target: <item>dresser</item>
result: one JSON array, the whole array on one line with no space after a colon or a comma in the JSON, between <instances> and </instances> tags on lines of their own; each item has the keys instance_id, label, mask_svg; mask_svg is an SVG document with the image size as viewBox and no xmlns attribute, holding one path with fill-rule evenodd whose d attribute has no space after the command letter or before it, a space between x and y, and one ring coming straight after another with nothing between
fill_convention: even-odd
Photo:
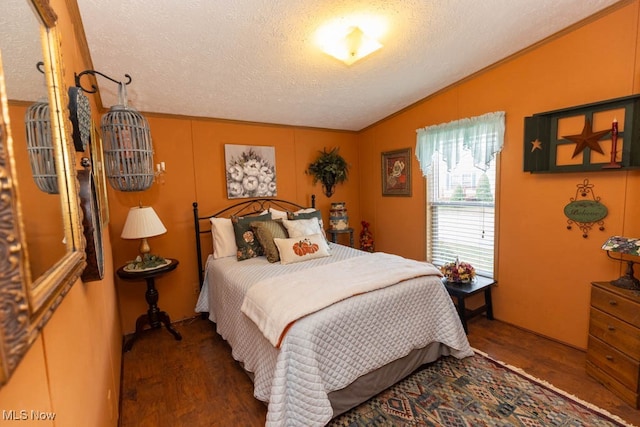
<instances>
[{"instance_id":1,"label":"dresser","mask_svg":"<svg viewBox=\"0 0 640 427\"><path fill-rule=\"evenodd\" d=\"M587 373L601 382L610 390L635 408L639 408L640 376L640 292L616 287L607 282L593 282L591 290L591 303L586 368Z\"/></svg>"}]
</instances>

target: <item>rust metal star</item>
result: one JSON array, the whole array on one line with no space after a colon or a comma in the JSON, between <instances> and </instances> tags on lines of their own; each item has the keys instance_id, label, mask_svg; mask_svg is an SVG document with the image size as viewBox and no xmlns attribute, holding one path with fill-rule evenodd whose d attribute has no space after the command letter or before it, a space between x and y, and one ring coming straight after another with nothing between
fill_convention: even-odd
<instances>
[{"instance_id":1,"label":"rust metal star","mask_svg":"<svg viewBox=\"0 0 640 427\"><path fill-rule=\"evenodd\" d=\"M601 138L611 131L607 130L595 132L592 131L592 126L590 120L585 118L585 124L582 133L578 135L563 136L562 138L575 142L576 146L572 158L579 154L587 147L604 155L604 153L598 142Z\"/></svg>"},{"instance_id":2,"label":"rust metal star","mask_svg":"<svg viewBox=\"0 0 640 427\"><path fill-rule=\"evenodd\" d=\"M531 152L533 152L537 149L542 150L542 142L538 139L537 138L534 140L529 142L532 144Z\"/></svg>"}]
</instances>

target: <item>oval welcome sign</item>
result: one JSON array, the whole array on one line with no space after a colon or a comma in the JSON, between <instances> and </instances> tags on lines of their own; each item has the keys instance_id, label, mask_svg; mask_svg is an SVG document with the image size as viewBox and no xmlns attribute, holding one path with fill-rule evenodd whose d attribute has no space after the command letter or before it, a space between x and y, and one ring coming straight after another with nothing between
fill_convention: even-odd
<instances>
[{"instance_id":1,"label":"oval welcome sign","mask_svg":"<svg viewBox=\"0 0 640 427\"><path fill-rule=\"evenodd\" d=\"M564 209L564 214L570 219L578 223L591 223L599 221L606 217L608 213L608 208L599 202L591 200L583 200L579 201L573 201L566 205Z\"/></svg>"}]
</instances>

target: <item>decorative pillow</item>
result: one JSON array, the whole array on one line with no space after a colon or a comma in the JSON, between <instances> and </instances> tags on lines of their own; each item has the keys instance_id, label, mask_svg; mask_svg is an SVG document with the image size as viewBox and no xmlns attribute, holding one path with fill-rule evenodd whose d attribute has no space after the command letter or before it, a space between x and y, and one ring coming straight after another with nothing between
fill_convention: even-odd
<instances>
[{"instance_id":1,"label":"decorative pillow","mask_svg":"<svg viewBox=\"0 0 640 427\"><path fill-rule=\"evenodd\" d=\"M231 219L227 218L210 218L211 225L211 229L213 241L213 255L214 259L236 255L237 249L233 225Z\"/></svg>"},{"instance_id":2,"label":"decorative pillow","mask_svg":"<svg viewBox=\"0 0 640 427\"><path fill-rule=\"evenodd\" d=\"M250 226L251 222L271 220L271 218L269 213L263 215L242 217L232 216L231 219L233 225L237 250L237 259L240 261L263 255L263 249L255 236L253 231Z\"/></svg>"},{"instance_id":3,"label":"decorative pillow","mask_svg":"<svg viewBox=\"0 0 640 427\"><path fill-rule=\"evenodd\" d=\"M295 212L287 212L287 220L301 220L306 219L317 218L319 223L320 228L323 236L326 238L326 233L324 229L322 216L322 212L313 208L309 208L305 209L302 209Z\"/></svg>"},{"instance_id":4,"label":"decorative pillow","mask_svg":"<svg viewBox=\"0 0 640 427\"><path fill-rule=\"evenodd\" d=\"M299 237L316 234L321 234L324 238L324 244L329 251L328 243L324 235L324 231L321 227L317 217L308 219L288 220L281 220L286 229L290 238Z\"/></svg>"},{"instance_id":5,"label":"decorative pillow","mask_svg":"<svg viewBox=\"0 0 640 427\"><path fill-rule=\"evenodd\" d=\"M298 237L307 235L318 234L322 234L322 231L320 227L319 222L317 218L309 218L311 219L289 220L282 220L283 224L287 230L289 237Z\"/></svg>"},{"instance_id":6,"label":"decorative pillow","mask_svg":"<svg viewBox=\"0 0 640 427\"><path fill-rule=\"evenodd\" d=\"M269 211L271 214L272 219L276 220L277 219L287 219L288 213L288 212L275 209L276 208L269 208Z\"/></svg>"},{"instance_id":7,"label":"decorative pillow","mask_svg":"<svg viewBox=\"0 0 640 427\"><path fill-rule=\"evenodd\" d=\"M274 238L287 238L288 236L286 230L280 221L267 220L269 221L256 221L249 223L255 235L263 249L267 259L271 264L280 260L278 249L274 242Z\"/></svg>"},{"instance_id":8,"label":"decorative pillow","mask_svg":"<svg viewBox=\"0 0 640 427\"><path fill-rule=\"evenodd\" d=\"M317 258L330 256L324 237L320 234L315 234L292 238L283 239L279 238L274 238L274 242L278 249L280 257L281 264L288 264L300 262Z\"/></svg>"}]
</instances>

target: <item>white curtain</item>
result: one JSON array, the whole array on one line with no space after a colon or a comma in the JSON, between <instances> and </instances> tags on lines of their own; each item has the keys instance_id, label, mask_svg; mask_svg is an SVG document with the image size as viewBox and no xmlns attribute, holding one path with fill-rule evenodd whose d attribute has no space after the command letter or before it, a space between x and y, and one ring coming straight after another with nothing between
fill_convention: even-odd
<instances>
[{"instance_id":1,"label":"white curtain","mask_svg":"<svg viewBox=\"0 0 640 427\"><path fill-rule=\"evenodd\" d=\"M469 150L473 157L475 166L485 171L494 155L501 150L504 142L505 112L494 112L478 116L417 129L417 142L415 152L420 164L423 175L427 176L434 153L438 152L446 163L449 171L459 163L463 150Z\"/></svg>"}]
</instances>

